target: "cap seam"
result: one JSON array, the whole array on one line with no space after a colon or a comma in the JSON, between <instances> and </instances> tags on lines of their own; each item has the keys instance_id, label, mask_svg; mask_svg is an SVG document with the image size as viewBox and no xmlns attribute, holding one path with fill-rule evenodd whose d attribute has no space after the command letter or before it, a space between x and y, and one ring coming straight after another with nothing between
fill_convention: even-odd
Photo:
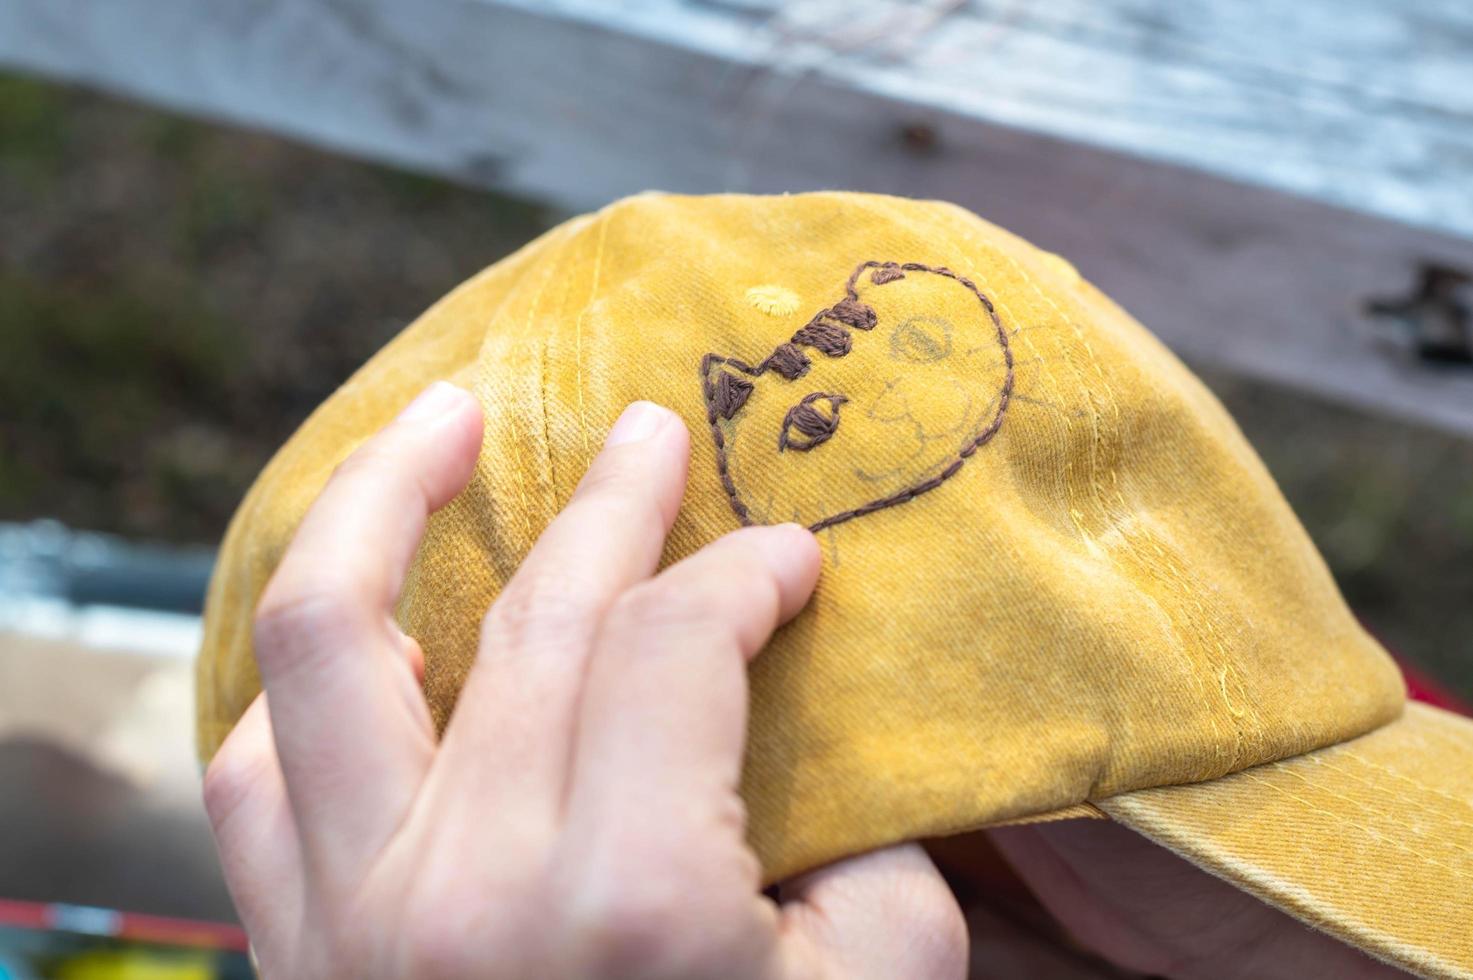
<instances>
[{"instance_id":1,"label":"cap seam","mask_svg":"<svg viewBox=\"0 0 1473 980\"><path fill-rule=\"evenodd\" d=\"M1168 573L1166 580L1178 602L1195 608L1213 649L1209 660L1218 679L1218 695L1228 714L1235 738L1235 751L1229 772L1240 771L1255 764L1246 750L1247 730L1227 693L1229 675L1237 679L1240 691L1246 696L1211 611L1205 608L1194 591L1185 585L1186 579L1175 560L1152 539L1148 543ZM1117 435L1123 430L1118 398L1099 366L1092 347L1073 318L1040 287L1033 275L1006 250L984 241L985 246L1009 265L1022 278L1029 289L1054 311L1063 323L1069 326L1078 344L1082 346L1103 393L1110 405ZM1061 350L1064 359L1084 395L1092 418L1094 449L1101 452L1102 418L1095 401L1096 396L1065 345ZM1092 457L1090 481L1095 506L1103 518L1114 524L1100 486L1098 467ZM1108 468L1115 486L1114 494L1122 515L1129 511L1115 475L1116 467L1112 462ZM1142 547L1129 535L1121 535L1131 551L1143 559ZM1190 671L1200 690L1200 671L1189 661ZM1255 707L1245 703L1242 708L1258 718ZM1216 729L1219 718L1209 715L1209 722Z\"/></svg>"},{"instance_id":2,"label":"cap seam","mask_svg":"<svg viewBox=\"0 0 1473 980\"><path fill-rule=\"evenodd\" d=\"M545 334L540 344L536 345L537 357L539 413L542 421L542 453L547 489L544 493L544 513L550 512L555 502L555 497L547 411L547 339ZM533 330L537 313L548 283L552 280L554 271L561 266L568 244L564 241L561 249L548 257L547 266L532 298L523 327L524 336ZM537 535L532 524L531 506L527 498L525 480L516 480L517 490L523 504L521 519L524 552L530 549ZM519 458L521 454L520 448L516 448Z\"/></svg>"},{"instance_id":3,"label":"cap seam","mask_svg":"<svg viewBox=\"0 0 1473 980\"><path fill-rule=\"evenodd\" d=\"M588 295L574 322L575 389L577 398L577 426L582 442L584 469L591 463L592 453L590 445L586 413L583 373L583 321L598 296L608 227L619 201L601 210L597 224L597 234ZM546 374L544 366L543 376L545 380ZM544 406L546 398L544 389Z\"/></svg>"},{"instance_id":4,"label":"cap seam","mask_svg":"<svg viewBox=\"0 0 1473 980\"><path fill-rule=\"evenodd\" d=\"M551 359L551 347L556 330L541 331L535 347L538 359L538 383L536 389L540 403L538 407L542 423L542 454L546 481L543 496L545 523L551 520L559 509L560 487L551 431L551 418L549 407L554 400L549 388L550 380L548 366ZM546 282L555 279L554 273L567 267L569 258L588 230L586 225L569 236L552 260L551 267ZM528 550L534 545L539 533L534 529L528 535L525 545ZM564 302L571 283L564 280ZM529 312L528 329L535 328ZM581 375L579 385L581 395Z\"/></svg>"},{"instance_id":5,"label":"cap seam","mask_svg":"<svg viewBox=\"0 0 1473 980\"><path fill-rule=\"evenodd\" d=\"M976 275L976 267L969 253L972 247L980 247L1006 262L1033 292L1052 308L1062 323L1070 326L1078 340L1081 336L1071 317L1041 289L1035 279L1008 251L967 228L962 228L962 235L969 247L959 248L971 273ZM1152 540L1151 545L1159 561L1153 562L1143 554L1143 548L1128 536L1122 536L1128 547L1141 561L1167 570L1167 585L1179 603L1185 605L1190 601L1200 612L1202 607L1184 586L1184 577L1174 561ZM1079 367L1069 355L1067 345L1060 344L1061 355L1077 386L1084 393L1093 428L1093 445L1098 451L1102 421L1089 385ZM1237 748L1225 774L1244 768L1243 730L1224 691L1219 691L1232 722ZM1072 480L1066 476L1063 495L1077 534L1085 541L1093 540L1075 513L1069 487ZM1111 517L1101 494L1093 460L1089 480L1096 510L1107 520ZM1199 668L1183 651L1184 667L1204 702L1208 699ZM1086 351L1111 403L1115 404L1116 426L1120 428L1118 402L1086 343ZM1058 385L1047 360L1029 336L1021 340L1041 363L1045 373L1056 389ZM991 293L1015 326L1014 337L1022 330L1023 321L1012 313L995 288ZM1219 655L1213 659L1224 663L1221 639L1205 614L1203 619L1211 633ZM1206 715L1215 735L1220 730L1218 715ZM1117 481L1116 497L1124 511L1128 511ZM1071 472L1071 456L1065 456L1065 472ZM1069 430L1072 426L1065 415L1064 427ZM948 238L957 239L948 232Z\"/></svg>"},{"instance_id":6,"label":"cap seam","mask_svg":"<svg viewBox=\"0 0 1473 980\"><path fill-rule=\"evenodd\" d=\"M1347 752L1341 752L1337 755L1353 758L1360 764L1412 785L1418 789L1457 804L1464 809L1473 810L1473 805L1443 793L1417 779L1398 773L1387 767ZM1338 759L1313 759L1314 753L1306 753L1305 758L1316 765L1346 776L1365 786L1375 789L1375 785L1371 780L1353 772L1351 768L1339 763ZM1442 818L1448 816L1419 803L1413 803L1411 808ZM1453 817L1453 822L1458 826L1473 830L1473 822ZM1473 849L1454 844L1453 848L1473 857ZM1304 776L1285 769L1286 773L1304 782L1309 782ZM1386 812L1367 806L1367 810L1378 815ZM1405 805L1407 801L1398 801Z\"/></svg>"}]
</instances>

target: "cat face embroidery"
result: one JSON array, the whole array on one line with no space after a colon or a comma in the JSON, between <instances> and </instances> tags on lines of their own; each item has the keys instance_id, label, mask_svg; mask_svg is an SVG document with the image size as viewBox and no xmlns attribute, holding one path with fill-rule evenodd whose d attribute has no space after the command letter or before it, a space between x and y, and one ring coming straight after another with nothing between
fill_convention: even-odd
<instances>
[{"instance_id":1,"label":"cat face embroidery","mask_svg":"<svg viewBox=\"0 0 1473 980\"><path fill-rule=\"evenodd\" d=\"M1014 366L1007 333L990 300L971 280L948 269L920 264L870 261L860 264L847 279L843 299L819 312L757 364L710 352L701 362L702 391L722 485L738 519L745 525L794 520L816 531L906 502L941 486L996 434L1007 410L1014 383Z\"/></svg>"}]
</instances>

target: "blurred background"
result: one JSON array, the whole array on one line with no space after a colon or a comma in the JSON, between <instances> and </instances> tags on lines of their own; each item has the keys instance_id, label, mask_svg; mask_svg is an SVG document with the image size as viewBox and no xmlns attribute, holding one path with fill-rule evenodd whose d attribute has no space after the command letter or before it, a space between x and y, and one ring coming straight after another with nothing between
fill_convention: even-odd
<instances>
[{"instance_id":1,"label":"blurred background","mask_svg":"<svg viewBox=\"0 0 1473 980\"><path fill-rule=\"evenodd\" d=\"M491 154L441 167L392 150L386 137L357 138L263 116L258 99L240 112L180 112L152 81L128 84L130 67L73 68L64 46L42 50L44 31L88 31L86 4L69 4L71 26L32 4L0 2L0 54L25 69L0 76L0 978L249 976L202 815L192 743L191 661L213 548L253 476L308 413L365 359L449 288L591 201L556 190L599 168L607 133L548 151L568 175L508 175ZM1278 120L1286 164L1246 172L1234 146L1106 145L1123 156L1050 178L1084 185L1091 204L1133 197L1137 214L1157 186L1182 205L1151 216L1168 250L1177 225L1229 239L1248 199L1259 241L1307 234L1316 248L1296 252L1270 305L1393 253L1379 286L1288 314L1285 347L1215 356L1230 346L1205 273L1180 271L1115 247L1093 253L1085 232L1040 219L1041 243L1072 258L1088 278L1120 277L1127 305L1187 356L1236 417L1324 554L1357 615L1402 660L1419 695L1456 708L1473 700L1473 437L1466 267L1473 221L1438 204L1439 188L1469 162L1399 161L1408 185L1347 202L1336 180L1303 179L1305 140L1291 113ZM641 153L651 159L648 184L694 190L906 185L973 132L930 110L886 110L885 173L809 170L763 176L761 147L739 149L787 95L737 102L736 172L672 174L667 157L711 135L650 122L667 140L611 150L638 182ZM999 154L1022 154L1000 122L1047 140L1047 160L1092 160L1111 139L1046 120L1060 93L1006 91L998 103L955 110L984 128L975 169L957 161L972 196L986 199ZM1418 112L1473 113L1429 86L1415 105L1346 81L1331 93L1354 123L1404 129ZM995 53L1013 36L1070 36L1059 24L1099 24L1065 3L1052 16L981 4ZM1134 27L1179 46L1128 57L1226 64L1225 75L1293 82L1213 49L1181 48L1185 27ZM1063 207L1046 190L1009 177L995 198L960 202L998 219ZM799 66L776 75L840 84L802 55L805 19L778 23ZM1081 961L1051 958L984 975L1097 976ZM887 4L886 10L924 22L927 44L961 6ZM783 5L733 3L720 18L771 31ZM1212 330L1156 322L1137 306L1190 312L1198 295ZM1163 115L1164 97L1137 84L1120 111ZM375 43L426 43L388 17ZM1473 62L1473 31L1454 43L1426 24L1427 35ZM1168 4L1110 4L1117 14L1167 16ZM844 59L870 42L862 36L824 47L824 57ZM1336 50L1305 44L1306 61L1323 75ZM1308 22L1298 40L1334 37L1329 22ZM1209 20L1191 37L1213 41L1233 26ZM569 57L595 43L581 26L567 39ZM977 897L974 924L1002 914ZM1292 339L1325 337L1322 356ZM1453 18L1453 4L1411 4ZM1346 344L1374 351L1351 365ZM886 53L884 71L915 55ZM722 90L755 84L739 71ZM250 128L221 120L256 115Z\"/></svg>"}]
</instances>

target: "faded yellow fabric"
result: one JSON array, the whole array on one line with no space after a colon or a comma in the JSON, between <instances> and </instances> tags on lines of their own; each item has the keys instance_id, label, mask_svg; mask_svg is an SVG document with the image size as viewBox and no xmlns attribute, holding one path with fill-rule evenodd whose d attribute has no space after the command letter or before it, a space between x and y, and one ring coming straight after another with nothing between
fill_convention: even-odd
<instances>
[{"instance_id":1,"label":"faded yellow fabric","mask_svg":"<svg viewBox=\"0 0 1473 980\"><path fill-rule=\"evenodd\" d=\"M739 525L718 468L718 432L737 501L755 520L821 522L885 499L903 501L822 530L826 567L812 604L755 661L745 787L752 841L771 880L876 846L1038 815L1144 788L1201 782L1355 738L1401 716L1404 687L1392 662L1350 616L1325 567L1255 455L1217 402L1161 344L1062 261L950 204L830 192L781 197L641 195L565 224L461 287L423 316L317 411L261 475L230 528L211 587L199 673L200 749L208 757L258 689L248 633L252 607L301 516L336 464L432 380L445 377L474 391L486 410L485 447L470 487L432 520L401 604L400 621L427 653L426 694L442 726L474 659L479 618L573 488L621 408L634 399L654 400L681 413L692 433L691 481L664 558L672 562ZM795 348L812 363L796 380L755 368L821 311L839 305L857 268L851 307L873 311L873 323L846 330L853 349L839 357L834 333ZM813 394L834 430L811 449L778 448L798 406ZM711 422L706 397L724 370L751 384L746 400ZM913 263L878 272L862 262Z\"/></svg>"},{"instance_id":2,"label":"faded yellow fabric","mask_svg":"<svg viewBox=\"0 0 1473 980\"><path fill-rule=\"evenodd\" d=\"M1330 748L1191 786L1144 790L1117 796L1099 804L1108 814L1267 901L1385 959L1431 977L1466 977L1473 969L1473 727L1466 719L1425 705L1410 704L1403 718L1374 732Z\"/></svg>"},{"instance_id":3,"label":"faded yellow fabric","mask_svg":"<svg viewBox=\"0 0 1473 980\"><path fill-rule=\"evenodd\" d=\"M1108 819L1107 815L1092 803L1084 802L1037 814L1029 814L991 822L979 829L1027 825L1074 819Z\"/></svg>"}]
</instances>

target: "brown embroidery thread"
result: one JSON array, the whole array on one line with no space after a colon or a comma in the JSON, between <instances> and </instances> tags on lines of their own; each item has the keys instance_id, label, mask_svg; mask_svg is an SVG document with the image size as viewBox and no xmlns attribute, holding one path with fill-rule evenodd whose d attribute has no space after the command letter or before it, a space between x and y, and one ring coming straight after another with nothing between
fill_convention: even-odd
<instances>
[{"instance_id":1,"label":"brown embroidery thread","mask_svg":"<svg viewBox=\"0 0 1473 980\"><path fill-rule=\"evenodd\" d=\"M852 337L849 331L843 327L832 323L818 322L810 322L795 333L792 340L793 344L799 344L814 347L829 357L842 357L852 350Z\"/></svg>"},{"instance_id":2,"label":"brown embroidery thread","mask_svg":"<svg viewBox=\"0 0 1473 980\"><path fill-rule=\"evenodd\" d=\"M878 285L884 284L904 277L903 273L897 263L890 262L879 264L871 275L871 281Z\"/></svg>"},{"instance_id":3,"label":"brown embroidery thread","mask_svg":"<svg viewBox=\"0 0 1473 980\"><path fill-rule=\"evenodd\" d=\"M819 392L815 392L806 396L796 405L789 409L784 418L778 444L779 453L789 448L800 451L809 451L831 438L837 430L839 422L839 407L849 400L844 395ZM828 400L830 410L826 414L813 404L821 400ZM790 434L794 429L805 439L801 441L793 439Z\"/></svg>"},{"instance_id":4,"label":"brown embroidery thread","mask_svg":"<svg viewBox=\"0 0 1473 980\"><path fill-rule=\"evenodd\" d=\"M723 370L716 385L714 395L715 407L721 416L728 419L732 418L746 402L754 387L753 382Z\"/></svg>"},{"instance_id":5,"label":"brown embroidery thread","mask_svg":"<svg viewBox=\"0 0 1473 980\"><path fill-rule=\"evenodd\" d=\"M735 515L743 525L754 524L749 508L742 502L730 472L728 454L719 419L734 417L753 390L752 382L724 370L719 381L712 378L714 366L724 365L751 377L759 377L771 369L789 381L806 375L812 362L798 347L809 346L831 357L843 357L852 349L852 338L846 328L871 330L878 322L874 309L860 300L855 286L861 273L872 268L870 281L878 286L904 278L907 272L923 272L952 279L975 294L994 326L1006 369L995 414L989 423L961 448L956 457L937 475L891 495L824 518L808 526L814 532L909 501L936 488L956 474L970 457L994 436L1002 424L1015 385L1014 361L1007 334L990 299L968 278L945 267L871 260L857 265L846 281L845 298L818 313L787 342L778 345L768 357L757 365L707 352L700 365L709 426L715 443L718 475ZM810 450L832 437L838 426L839 407L847 399L840 395L815 391L786 413L778 449ZM831 400L828 416L812 405L821 398ZM798 443L788 436L791 426L807 439Z\"/></svg>"},{"instance_id":6,"label":"brown embroidery thread","mask_svg":"<svg viewBox=\"0 0 1473 980\"><path fill-rule=\"evenodd\" d=\"M807 373L811 365L809 358L792 342L779 345L759 367L769 367L788 380L796 380Z\"/></svg>"}]
</instances>

